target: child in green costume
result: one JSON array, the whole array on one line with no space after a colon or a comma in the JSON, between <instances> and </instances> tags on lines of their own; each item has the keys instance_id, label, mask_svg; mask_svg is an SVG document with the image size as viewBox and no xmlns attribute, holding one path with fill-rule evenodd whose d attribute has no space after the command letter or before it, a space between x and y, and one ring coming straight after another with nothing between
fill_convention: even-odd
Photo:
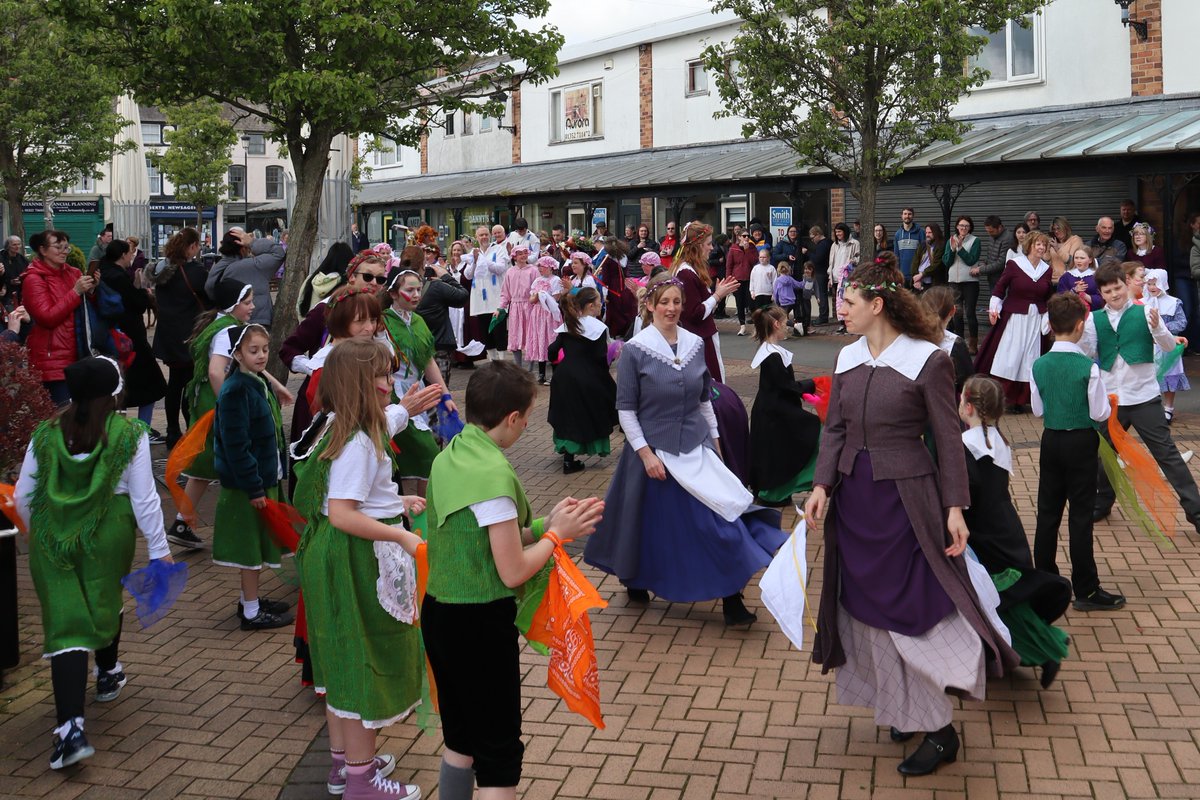
<instances>
[{"instance_id":1,"label":"child in green costume","mask_svg":"<svg viewBox=\"0 0 1200 800\"><path fill-rule=\"evenodd\" d=\"M426 598L422 606L422 635L437 688L445 744L438 793L443 800L470 800L476 781L484 797L515 798L522 766L520 678L517 593L546 566L558 541L590 534L604 512L602 500L565 498L543 519L534 520L526 494L502 450L512 446L526 429L537 389L531 374L511 363L497 361L475 370L466 389L467 425L435 459L430 479L427 510L429 574Z\"/></svg>"},{"instance_id":2,"label":"child in green costume","mask_svg":"<svg viewBox=\"0 0 1200 800\"><path fill-rule=\"evenodd\" d=\"M394 376L397 396L402 396L412 385L444 385L445 381L435 359L435 339L425 321L415 310L420 301L423 283L420 275L409 269L396 269L389 275L388 290L392 305L384 313L384 323L394 346L399 366ZM424 497L433 459L440 452L425 413L413 418L410 423L394 440L398 450L396 475L401 480L415 480L417 494ZM447 410L456 410L452 400L447 400Z\"/></svg>"},{"instance_id":3,"label":"child in green costume","mask_svg":"<svg viewBox=\"0 0 1200 800\"><path fill-rule=\"evenodd\" d=\"M42 609L45 658L49 658L57 715L51 769L60 769L95 754L83 733L88 654L94 651L97 670L97 702L114 701L127 680L118 656L123 602L121 579L130 572L139 527L148 541L149 558L172 562L163 526L162 510L152 474L147 425L116 413L124 381L116 361L94 356L71 364L64 372L72 403L57 417L42 423L33 433L14 492L19 514L28 524L30 535L29 567Z\"/></svg>"},{"instance_id":4,"label":"child in green costume","mask_svg":"<svg viewBox=\"0 0 1200 800\"><path fill-rule=\"evenodd\" d=\"M407 424L410 416L434 406L443 389L438 385L409 391L399 404L390 405L392 354L381 342L352 338L339 343L328 355L317 391L318 406L323 410L295 446L297 482L295 497L297 510L307 521L297 554L306 614L310 661L317 693L324 694L332 760L327 789L346 796L418 798L419 788L385 779L396 766L393 756L375 756L376 730L402 719L420 703L423 669L418 628L394 617L382 607L377 588L380 572L376 543L397 543L411 555L422 540L399 525L402 514L423 511L425 501L415 496L402 497L393 479L388 440Z\"/></svg>"},{"instance_id":5,"label":"child in green costume","mask_svg":"<svg viewBox=\"0 0 1200 800\"><path fill-rule=\"evenodd\" d=\"M263 378L269 352L269 334L263 326L255 324L231 328L233 368L223 382L217 404L214 431L215 466L221 482L214 526L213 563L241 570L241 591L237 611L242 630L274 629L290 623L289 604L259 596L259 575L264 566L279 568L281 554L258 510L266 507L266 499L279 500L282 475L281 451L284 445L280 405Z\"/></svg>"}]
</instances>

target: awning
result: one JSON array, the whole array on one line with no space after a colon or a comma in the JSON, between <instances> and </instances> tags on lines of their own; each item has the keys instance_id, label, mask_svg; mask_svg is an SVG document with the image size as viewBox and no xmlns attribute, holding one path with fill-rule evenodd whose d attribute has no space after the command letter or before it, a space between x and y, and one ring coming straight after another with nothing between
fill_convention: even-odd
<instances>
[{"instance_id":1,"label":"awning","mask_svg":"<svg viewBox=\"0 0 1200 800\"><path fill-rule=\"evenodd\" d=\"M744 191L784 191L794 183L798 188L837 185L826 168L799 166L796 154L778 140L740 140L722 143L655 149L465 172L429 175L368 183L357 193L356 202L363 206L462 203L559 195L590 196L640 192L663 196L721 186ZM1135 160L1186 153L1200 158L1200 97L1134 99L1104 106L1079 106L1014 115L981 117L967 120L973 127L958 143L939 143L907 162L906 180L919 181L922 173L944 175L955 170L1008 168L1016 164L1032 166L1123 157L1136 169Z\"/></svg>"}]
</instances>

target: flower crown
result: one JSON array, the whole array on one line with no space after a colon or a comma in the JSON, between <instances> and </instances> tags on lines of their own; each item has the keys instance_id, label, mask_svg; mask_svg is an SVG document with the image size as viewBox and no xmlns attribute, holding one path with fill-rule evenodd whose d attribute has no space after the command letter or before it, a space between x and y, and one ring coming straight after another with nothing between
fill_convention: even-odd
<instances>
[{"instance_id":1,"label":"flower crown","mask_svg":"<svg viewBox=\"0 0 1200 800\"><path fill-rule=\"evenodd\" d=\"M1142 231L1150 236L1154 236L1156 232L1154 228L1150 224L1143 222L1138 222L1133 225L1131 229L1133 231Z\"/></svg>"},{"instance_id":2,"label":"flower crown","mask_svg":"<svg viewBox=\"0 0 1200 800\"><path fill-rule=\"evenodd\" d=\"M873 284L869 284L861 281L849 281L848 287L857 291L864 292L880 293L885 291L894 292L901 288L900 284L890 281L886 281Z\"/></svg>"},{"instance_id":3,"label":"flower crown","mask_svg":"<svg viewBox=\"0 0 1200 800\"><path fill-rule=\"evenodd\" d=\"M336 294L330 298L327 304L328 309L332 309L339 303L347 299L352 296L363 294L368 294L377 295L376 289L372 286L364 286L366 287L354 288L352 289L348 288L344 291Z\"/></svg>"},{"instance_id":4,"label":"flower crown","mask_svg":"<svg viewBox=\"0 0 1200 800\"><path fill-rule=\"evenodd\" d=\"M352 258L346 269L346 275L348 278L353 276L361 264L369 260L371 260L387 264L389 259L388 255L369 249L360 252Z\"/></svg>"}]
</instances>

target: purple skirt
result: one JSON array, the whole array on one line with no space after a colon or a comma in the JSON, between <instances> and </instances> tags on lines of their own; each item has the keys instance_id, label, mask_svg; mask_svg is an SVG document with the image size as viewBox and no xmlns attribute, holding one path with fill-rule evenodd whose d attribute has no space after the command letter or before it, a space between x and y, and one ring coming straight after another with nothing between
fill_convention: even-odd
<instances>
[{"instance_id":1,"label":"purple skirt","mask_svg":"<svg viewBox=\"0 0 1200 800\"><path fill-rule=\"evenodd\" d=\"M859 450L850 475L844 476L834 495L831 520L835 524L841 572L841 602L844 609L856 619L870 626L910 636L922 635L954 610L953 602L937 580L912 527L895 481L874 479L869 450Z\"/></svg>"}]
</instances>

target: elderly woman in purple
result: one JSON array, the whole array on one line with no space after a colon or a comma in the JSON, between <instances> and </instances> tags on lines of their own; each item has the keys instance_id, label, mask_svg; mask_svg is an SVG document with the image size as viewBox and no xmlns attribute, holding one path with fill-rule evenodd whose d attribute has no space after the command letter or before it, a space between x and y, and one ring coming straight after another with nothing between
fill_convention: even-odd
<instances>
[{"instance_id":1,"label":"elderly woman in purple","mask_svg":"<svg viewBox=\"0 0 1200 800\"><path fill-rule=\"evenodd\" d=\"M904 287L900 271L880 264L857 268L849 278L842 308L849 332L862 337L841 351L835 368L826 427L820 443L813 492L804 509L810 521L825 519L824 577L813 656L824 672L835 668L839 703L874 707L876 724L891 727L891 740L902 743L919 731L927 733L919 747L897 767L905 775L924 775L957 758L959 747L949 694L982 700L987 672L999 674L1018 665L1018 657L989 622L972 587L964 557L968 534L962 511L971 499L954 398L954 368L939 346L941 325ZM936 463L921 438L930 429L936 444Z\"/></svg>"}]
</instances>

